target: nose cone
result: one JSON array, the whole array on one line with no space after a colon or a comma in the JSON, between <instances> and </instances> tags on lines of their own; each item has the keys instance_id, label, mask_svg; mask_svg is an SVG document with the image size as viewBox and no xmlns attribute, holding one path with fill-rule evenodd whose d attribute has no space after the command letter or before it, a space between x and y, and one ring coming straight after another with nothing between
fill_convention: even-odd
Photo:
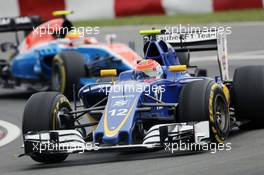
<instances>
[{"instance_id":1,"label":"nose cone","mask_svg":"<svg viewBox=\"0 0 264 175\"><path fill-rule=\"evenodd\" d=\"M134 124L136 120L136 111L138 103L139 98L142 92L131 92L123 93L122 91L119 93L117 92L109 94L108 101L102 117L96 130L94 136L94 141L105 144L119 144L123 143L130 144L132 136L132 131Z\"/></svg>"}]
</instances>

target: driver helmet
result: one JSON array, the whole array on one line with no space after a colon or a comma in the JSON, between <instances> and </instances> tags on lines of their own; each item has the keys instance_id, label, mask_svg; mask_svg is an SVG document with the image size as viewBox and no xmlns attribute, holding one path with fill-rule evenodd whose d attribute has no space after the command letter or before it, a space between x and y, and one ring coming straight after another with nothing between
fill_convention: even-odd
<instances>
[{"instance_id":1,"label":"driver helmet","mask_svg":"<svg viewBox=\"0 0 264 175\"><path fill-rule=\"evenodd\" d=\"M64 37L69 39L72 40L73 40L81 38L81 33L79 32L71 31Z\"/></svg>"},{"instance_id":2,"label":"driver helmet","mask_svg":"<svg viewBox=\"0 0 264 175\"><path fill-rule=\"evenodd\" d=\"M95 38L91 37L90 38L82 36L83 35L79 32L76 32L70 31L66 36L65 38L69 39L72 43L72 44L76 45L81 44L97 44L98 42Z\"/></svg>"},{"instance_id":3,"label":"driver helmet","mask_svg":"<svg viewBox=\"0 0 264 175\"><path fill-rule=\"evenodd\" d=\"M69 40L71 45L76 46L83 44L84 44L84 36L83 38L80 32L71 31L64 37Z\"/></svg>"},{"instance_id":4,"label":"driver helmet","mask_svg":"<svg viewBox=\"0 0 264 175\"><path fill-rule=\"evenodd\" d=\"M150 78L153 78L158 79L162 78L163 74L163 70L161 66L157 61L150 59L145 59L147 60L143 60L139 61L136 67L136 70L143 72Z\"/></svg>"}]
</instances>

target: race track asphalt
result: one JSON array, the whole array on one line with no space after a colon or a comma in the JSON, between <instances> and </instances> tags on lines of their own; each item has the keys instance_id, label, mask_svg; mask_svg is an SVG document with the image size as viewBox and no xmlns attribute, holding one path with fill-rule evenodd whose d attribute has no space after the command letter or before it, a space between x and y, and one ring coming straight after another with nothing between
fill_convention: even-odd
<instances>
[{"instance_id":1,"label":"race track asphalt","mask_svg":"<svg viewBox=\"0 0 264 175\"><path fill-rule=\"evenodd\" d=\"M184 175L196 175L200 174L205 175L209 174L220 175L257 175L264 174L264 128L257 130L244 131L238 130L232 132L227 142L233 143L231 151L220 151L214 154L209 152L194 154L178 153L174 155L164 151L143 153L133 153L128 154L120 153L90 153L71 155L65 162L58 164L37 164L28 157L17 158L17 155L23 153L23 150L19 147L23 144L21 136L12 142L0 148L0 175L57 175L61 174L68 175L77 175L116 174L121 175L125 174L130 175L134 174L169 175L173 174ZM245 23L241 24L224 24L232 26L232 33L228 38L228 48L230 55L230 60L231 74L236 67L251 64L264 64L264 53L259 50L264 50L264 23ZM21 128L22 115L25 103L30 94L19 91L1 90L0 91L0 119L16 125ZM117 40L122 42L135 41L137 46L136 50L140 53L141 39L137 34L138 29L147 28L151 27L134 27L130 26L116 28L110 27L102 28L102 34L113 33L117 33ZM208 69L210 77L218 73L218 68L216 64L216 60L204 59L200 55L195 62L200 66ZM0 34L0 42L10 39L10 34Z\"/></svg>"}]
</instances>

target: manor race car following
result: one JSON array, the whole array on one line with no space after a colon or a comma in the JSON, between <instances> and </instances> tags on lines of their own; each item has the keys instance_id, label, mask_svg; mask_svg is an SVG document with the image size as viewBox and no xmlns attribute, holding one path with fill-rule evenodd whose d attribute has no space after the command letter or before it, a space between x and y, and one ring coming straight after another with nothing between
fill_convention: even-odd
<instances>
[{"instance_id":1,"label":"manor race car following","mask_svg":"<svg viewBox=\"0 0 264 175\"><path fill-rule=\"evenodd\" d=\"M28 16L0 18L0 32L14 32L16 43L8 42L1 43L0 48L3 53L12 52L9 58L0 59L0 86L4 88L18 88L31 91L42 91L51 90L60 92L64 94L69 98L72 98L73 83L78 89L87 83L95 82L99 76L100 69L105 69L111 67L117 69L119 73L125 70L133 69L135 64L135 59L140 59L138 54L131 49L128 45L120 43L113 43L113 35L108 35L109 43L99 43L95 38L85 36L89 35L82 30L82 34L65 16L72 13L72 11L56 11L52 14L56 17L43 23L39 16ZM26 36L20 44L19 32L25 32ZM93 28L92 34L96 35L100 33L99 28Z\"/></svg>"},{"instance_id":2,"label":"manor race car following","mask_svg":"<svg viewBox=\"0 0 264 175\"><path fill-rule=\"evenodd\" d=\"M247 125L252 127L263 121L261 114L264 95L263 87L258 85L264 81L263 76L264 66L250 66L238 68L235 72L233 80L229 80L228 64L225 35L214 32L210 32L205 35L196 32L188 33L170 33L164 30L157 30L153 29L139 32L144 36L144 60L138 60L133 70L124 71L117 76L117 69L104 69L100 71L101 76L107 76L111 81L102 81L83 86L78 92L79 104L75 95L73 107L64 95L57 92L42 92L32 95L26 105L23 116L23 123L24 155L28 155L37 162L59 162L65 160L70 153L80 153L86 151L114 151L164 149L168 143L177 143L182 142L203 145L213 143L222 143L227 139L229 132L233 127ZM188 52L209 51L216 50L220 73L215 79L199 76L192 76L188 71L186 65L180 64L177 52Z\"/></svg>"}]
</instances>

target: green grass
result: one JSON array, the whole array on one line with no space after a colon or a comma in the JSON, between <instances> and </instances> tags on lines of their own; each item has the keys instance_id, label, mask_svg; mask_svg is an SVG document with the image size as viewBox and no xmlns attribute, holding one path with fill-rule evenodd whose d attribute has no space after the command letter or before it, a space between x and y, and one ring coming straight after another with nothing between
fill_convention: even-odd
<instances>
[{"instance_id":1,"label":"green grass","mask_svg":"<svg viewBox=\"0 0 264 175\"><path fill-rule=\"evenodd\" d=\"M177 15L175 16L141 16L125 17L113 19L90 20L80 21L76 21L73 23L77 26L107 26L130 25L140 25L163 24L199 24L204 23L227 22L232 22L255 21L264 21L264 10L262 9L257 9L253 10L247 10L233 11L202 14Z\"/></svg>"}]
</instances>

